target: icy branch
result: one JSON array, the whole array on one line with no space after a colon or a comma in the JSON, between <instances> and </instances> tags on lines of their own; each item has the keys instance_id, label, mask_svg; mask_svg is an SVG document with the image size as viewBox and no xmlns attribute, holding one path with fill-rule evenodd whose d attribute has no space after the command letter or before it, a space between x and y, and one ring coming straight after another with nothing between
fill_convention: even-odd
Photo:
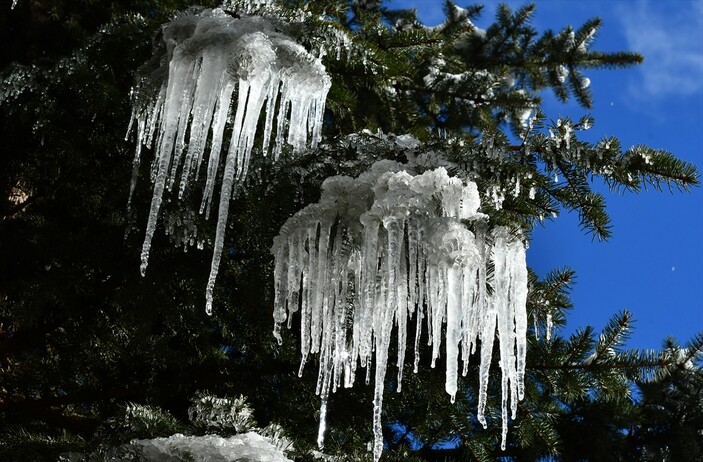
<instances>
[{"instance_id":1,"label":"icy branch","mask_svg":"<svg viewBox=\"0 0 703 462\"><path fill-rule=\"evenodd\" d=\"M383 446L381 423L383 392L393 325L398 327L398 391L401 385L409 322L415 317L415 365L419 360L419 338L425 325L432 350L432 366L440 355L443 332L446 356L446 391L454 401L460 360L463 374L467 374L469 358L480 346L480 389L478 419L486 426L483 415L494 339L498 328L503 392L503 448L506 440L509 405L513 419L524 388L527 318L526 313L527 275L524 244L503 227L488 230L485 216L479 212L480 200L476 184L449 176L443 167L416 176L394 161L380 161L357 178L339 176L325 180L320 201L303 209L285 223L271 250L275 257L274 335L281 342L280 327L298 310L301 314L301 374L309 354L320 354L317 391L323 403L323 417L330 391L353 385L358 364L368 369L375 358L374 429L374 459L379 460ZM487 266L496 268L488 277Z\"/></svg>"},{"instance_id":2,"label":"icy branch","mask_svg":"<svg viewBox=\"0 0 703 462\"><path fill-rule=\"evenodd\" d=\"M144 80L136 91L131 126L136 126L137 138L134 175L130 191L134 190L138 169L141 146L154 147L155 157L152 163L153 194L141 259L141 273L145 271L164 193L177 186L180 199L198 178L206 158L205 183L200 210L208 215L213 201L215 181L222 168L220 154L225 138L230 137L222 174L214 252L206 294L208 314L212 307L212 294L223 246L230 199L235 185L246 177L261 113L265 111L261 149L266 156L273 137L273 159L277 158L286 143L296 152L319 141L326 96L332 82L320 61L286 35L276 31L268 20L251 16L236 18L219 9L189 10L163 27L163 39L166 46L165 66ZM166 76L155 92L147 92L153 76Z\"/></svg>"}]
</instances>

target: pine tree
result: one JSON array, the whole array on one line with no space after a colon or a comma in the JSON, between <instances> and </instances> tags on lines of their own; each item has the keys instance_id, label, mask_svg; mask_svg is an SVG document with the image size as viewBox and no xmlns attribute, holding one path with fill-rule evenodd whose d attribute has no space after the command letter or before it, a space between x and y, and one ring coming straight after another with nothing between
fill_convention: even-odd
<instances>
[{"instance_id":1,"label":"pine tree","mask_svg":"<svg viewBox=\"0 0 703 462\"><path fill-rule=\"evenodd\" d=\"M321 146L268 163L255 156L245 188L232 200L224 256L219 270L213 317L204 314L202 294L210 264L207 253L174 249L160 230L155 235L147 276L138 275L138 262L151 192L138 186L127 211L134 139L123 139L131 111L129 95L142 66L160 45L160 26L190 5L180 0L89 2L19 0L15 9L0 12L0 36L9 51L0 61L0 125L4 134L0 242L0 432L0 460L54 460L66 450L99 454L134 437L166 436L177 431L206 432L187 419L196 392L249 398L257 424L279 423L293 440L300 456L308 457L315 444L319 411L314 363L299 379L298 317L279 346L271 334L273 297L271 243L288 217L320 197L320 185L330 175L358 175L378 159L409 161L397 135L410 134L420 142L411 155L443 163L453 175L478 183L490 221L524 233L563 210L576 211L585 230L599 240L611 236L604 196L591 188L592 177L602 178L611 188L637 191L646 186L686 190L699 184L696 168L665 151L639 146L624 151L615 137L589 144L577 136L596 122L589 117L551 121L540 111L541 93L550 90L563 102L573 98L586 109L592 105L586 70L630 67L643 59L635 53L604 53L591 50L600 21L542 33L530 26L534 5L514 10L499 5L493 25L482 31L473 24L483 9L445 4L446 22L432 29L422 25L411 10L396 10L376 1L287 1L259 11L291 22L301 10L311 13L298 22L299 36L314 39L332 33L348 39L350 49L323 59L331 80ZM633 317L628 311L616 314L600 334L587 327L566 338L548 330L566 323L573 271L560 268L541 280L530 273L527 310L534 325L528 334L526 394L510 427L507 449L501 452L499 368L492 364L486 430L476 418L478 389L476 361L460 384L455 404L444 391L444 371L428 367L431 350L423 346L420 371L403 375L403 393L396 394L395 374L387 374L383 419L386 460L535 460L547 457L565 460L695 459L703 450L700 428L703 335L695 336L683 348L671 340L659 351L634 351L625 348ZM365 445L373 438L370 406L373 390L358 383L330 396L325 452L370 459ZM229 2L228 11L238 17L257 2ZM140 186L149 184L148 162L141 163ZM172 214L188 206L174 200L164 206ZM125 425L125 415L148 422L140 427ZM404 369L413 368L409 354Z\"/></svg>"}]
</instances>

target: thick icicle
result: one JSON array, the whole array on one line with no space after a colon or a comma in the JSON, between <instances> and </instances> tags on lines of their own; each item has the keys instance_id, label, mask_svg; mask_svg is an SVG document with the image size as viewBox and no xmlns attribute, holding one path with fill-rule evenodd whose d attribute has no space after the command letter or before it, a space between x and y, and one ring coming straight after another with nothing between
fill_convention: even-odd
<instances>
[{"instance_id":1,"label":"thick icicle","mask_svg":"<svg viewBox=\"0 0 703 462\"><path fill-rule=\"evenodd\" d=\"M275 271L274 334L279 340L281 325L299 309L301 313L301 373L308 354L317 352L320 356L317 391L322 401L321 416L325 414L328 394L340 385L352 386L357 360L366 369L367 382L372 365L372 353L375 361L373 417L374 443L374 461L380 458L383 446L381 427L383 397L392 327L398 325L398 391L401 387L409 317L415 316L415 369L419 360L419 343L424 318L434 361L440 356L440 347L444 340L446 351L446 390L453 402L458 389L459 357L463 360L465 374L470 355L480 346L478 418L485 427L486 394L494 340L498 331L503 394L503 446L507 432L509 404L514 419L518 401L524 394L527 276L524 245L505 228L498 227L488 232L485 215L479 212L480 202L477 185L449 176L443 167L415 176L395 162L381 161L357 178L333 177L324 182L320 201L303 209L287 221L274 241ZM324 423L321 419L319 444L323 443ZM488 279L486 266L494 266L495 270ZM465 223L473 223L473 232Z\"/></svg>"},{"instance_id":2,"label":"thick icicle","mask_svg":"<svg viewBox=\"0 0 703 462\"><path fill-rule=\"evenodd\" d=\"M205 155L208 133L212 131L205 184L200 210L208 215L213 200L215 180L221 168L220 156L227 120L232 116L233 123L220 194L214 251L206 292L206 311L211 312L214 286L223 247L230 200L235 186L246 177L261 112L266 112L262 149L265 155L269 148L274 118L277 127L274 148L276 158L287 143L295 153L319 141L326 96L332 82L320 61L264 19L252 16L236 18L220 9L192 9L164 26L163 37L166 48L167 68L160 69L146 77L135 93L133 116L129 126L137 126L137 146L134 162L135 173L130 188L130 199L135 185L142 145L149 147L156 133L156 150L152 168L154 190L141 257L141 273L145 273L164 193L171 190L178 180L178 197L183 198L197 178ZM147 95L154 78L165 76L156 95ZM237 105L232 114L230 105L235 90Z\"/></svg>"}]
</instances>

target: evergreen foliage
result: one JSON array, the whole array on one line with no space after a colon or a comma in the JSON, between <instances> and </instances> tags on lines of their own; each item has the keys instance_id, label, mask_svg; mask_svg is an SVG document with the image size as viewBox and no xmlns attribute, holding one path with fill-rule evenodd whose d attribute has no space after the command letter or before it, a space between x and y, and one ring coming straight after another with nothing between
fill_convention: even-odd
<instances>
[{"instance_id":1,"label":"evergreen foliage","mask_svg":"<svg viewBox=\"0 0 703 462\"><path fill-rule=\"evenodd\" d=\"M215 293L216 309L212 318L203 313L202 291L209 269L209 253L174 249L158 230L146 278L139 275L139 254L150 197L148 188L138 188L127 212L133 143L124 137L130 113L129 94L139 67L150 58L161 25L189 4L182 0L88 2L21 0L14 9L0 8L0 37L7 51L0 58L0 129L4 135L0 171L0 460L54 460L67 451L98 454L129 439L213 430L210 420L187 423L192 397L205 388L214 396L248 396L253 413L241 428L275 422L288 433L300 458L311 458L320 410L312 372L298 378L298 342L291 329L280 347L271 335L273 298L271 241L287 218L319 197L319 186L326 177L337 174L356 175L377 159L407 160L392 137L377 133L411 134L423 142L413 153L436 162L437 151L453 174L474 180L491 200L484 201L491 221L528 231L563 210L578 212L584 230L599 240L611 236L604 195L593 190L593 178L601 178L615 191L647 188L687 190L699 184L697 169L666 151L639 146L624 150L615 137L588 144L577 136L595 122L591 118L550 120L540 110L542 91L552 91L562 101L574 99L587 110L592 102L585 70L630 67L643 59L633 52L606 53L590 50L601 22L594 20L558 31L539 32L530 25L534 4L513 11L501 4L492 25L484 31L472 24L483 9L445 4L446 22L432 29L422 26L412 10L395 10L381 1L282 1L260 13L286 18L302 8L310 13L299 26L310 47L332 30L350 40L350 52L329 53L323 62L334 82L327 101L323 146L272 165L255 162L245 190L233 199L225 252ZM635 351L625 348L633 317L628 311L615 314L600 334L587 326L565 339L556 329L546 340L547 318L558 328L566 324L573 271L560 268L541 280L531 273L528 313L535 325L528 334L526 396L511 427L507 451L500 451L500 380L491 380L485 431L477 420L477 365L460 381L456 404L446 397L442 368L422 367L417 374L405 374L402 394L395 394L394 373L388 374L384 412L385 460L693 460L703 457L703 333L681 346L669 338L660 351ZM371 387L358 386L330 397L326 453L368 458L366 443L371 440ZM183 206L174 201L163 206L173 213ZM234 15L245 2L227 2ZM141 184L148 184L148 167L143 167ZM430 351L423 351L423 364L429 364ZM129 414L138 425L124 426Z\"/></svg>"}]
</instances>

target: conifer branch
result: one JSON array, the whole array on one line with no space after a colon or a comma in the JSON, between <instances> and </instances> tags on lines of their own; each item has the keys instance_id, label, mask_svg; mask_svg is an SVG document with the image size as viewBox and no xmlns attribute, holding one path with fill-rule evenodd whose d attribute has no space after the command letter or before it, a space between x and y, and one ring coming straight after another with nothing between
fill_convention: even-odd
<instances>
[{"instance_id":1,"label":"conifer branch","mask_svg":"<svg viewBox=\"0 0 703 462\"><path fill-rule=\"evenodd\" d=\"M3 213L3 220L10 220L14 218L19 214L22 213L39 199L42 197L36 194L31 196L25 200L11 208L7 211Z\"/></svg>"},{"instance_id":2,"label":"conifer branch","mask_svg":"<svg viewBox=\"0 0 703 462\"><path fill-rule=\"evenodd\" d=\"M555 199L561 203L578 212L583 227L590 230L598 240L606 240L611 237L611 227L609 218L605 211L605 199L601 194L591 192L588 187L585 181L577 184L574 177L578 173L572 170L567 170L558 159L556 165L566 182L570 193L564 193L564 188L548 189Z\"/></svg>"},{"instance_id":3,"label":"conifer branch","mask_svg":"<svg viewBox=\"0 0 703 462\"><path fill-rule=\"evenodd\" d=\"M631 369L639 369L662 368L667 367L673 364L669 361L664 360L634 364L624 363L597 363L595 360L589 364L527 364L527 370L577 370L600 371Z\"/></svg>"}]
</instances>

